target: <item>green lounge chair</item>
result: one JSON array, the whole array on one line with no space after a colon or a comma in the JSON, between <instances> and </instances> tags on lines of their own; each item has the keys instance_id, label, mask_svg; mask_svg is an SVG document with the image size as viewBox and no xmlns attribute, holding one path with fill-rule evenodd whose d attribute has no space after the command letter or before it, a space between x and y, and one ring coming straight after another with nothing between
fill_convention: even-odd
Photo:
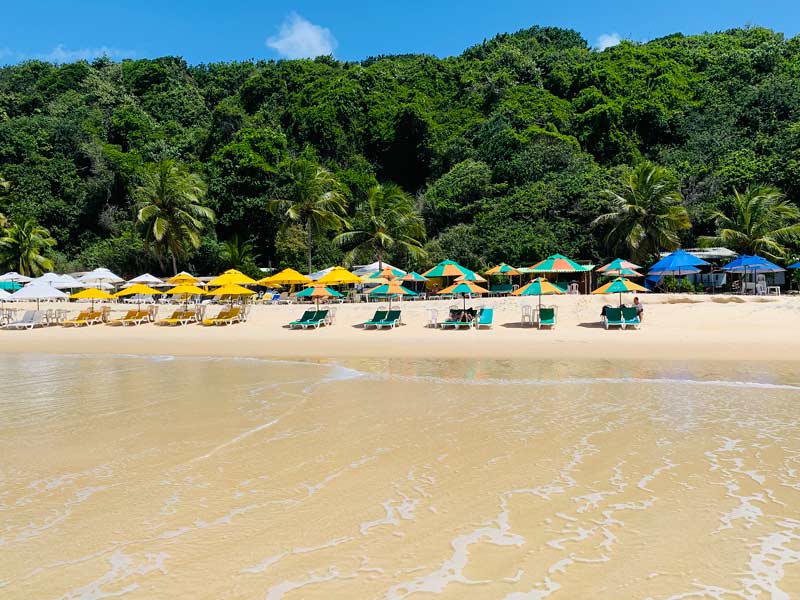
<instances>
[{"instance_id":1,"label":"green lounge chair","mask_svg":"<svg viewBox=\"0 0 800 600\"><path fill-rule=\"evenodd\" d=\"M315 311L313 317L300 325L304 329L311 327L317 329L321 326L326 324L329 311L327 310L321 310L319 311Z\"/></svg>"},{"instance_id":2,"label":"green lounge chair","mask_svg":"<svg viewBox=\"0 0 800 600\"><path fill-rule=\"evenodd\" d=\"M377 310L371 319L363 323L362 322L362 327L366 329L370 327L378 327L382 321L386 319L388 311L382 310Z\"/></svg>"},{"instance_id":3,"label":"green lounge chair","mask_svg":"<svg viewBox=\"0 0 800 600\"><path fill-rule=\"evenodd\" d=\"M316 310L306 310L303 314L299 320L293 321L289 323L289 328L292 329L299 327L303 327L303 325L311 321L315 316L317 312Z\"/></svg>"},{"instance_id":4,"label":"green lounge chair","mask_svg":"<svg viewBox=\"0 0 800 600\"><path fill-rule=\"evenodd\" d=\"M459 310L454 310L456 311L451 311L450 316L448 319L439 324L442 329L450 327L457 329L463 326L469 328L474 327L474 319L470 319L466 321L460 320L463 313L463 311ZM453 317L454 313L458 314L458 317Z\"/></svg>"},{"instance_id":5,"label":"green lounge chair","mask_svg":"<svg viewBox=\"0 0 800 600\"><path fill-rule=\"evenodd\" d=\"M621 308L608 307L603 318L605 330L615 326L622 329L625 325L625 322L622 316L622 312Z\"/></svg>"},{"instance_id":6,"label":"green lounge chair","mask_svg":"<svg viewBox=\"0 0 800 600\"><path fill-rule=\"evenodd\" d=\"M539 309L538 328L547 327L554 328L556 324L556 312L555 308L549 307L543 307Z\"/></svg>"},{"instance_id":7,"label":"green lounge chair","mask_svg":"<svg viewBox=\"0 0 800 600\"><path fill-rule=\"evenodd\" d=\"M477 329L484 327L492 328L493 322L493 308L482 308L479 314L478 319L476 326Z\"/></svg>"},{"instance_id":8,"label":"green lounge chair","mask_svg":"<svg viewBox=\"0 0 800 600\"><path fill-rule=\"evenodd\" d=\"M401 310L390 310L382 321L378 323L377 328L381 329L385 327L393 328L400 324L401 318Z\"/></svg>"},{"instance_id":9,"label":"green lounge chair","mask_svg":"<svg viewBox=\"0 0 800 600\"><path fill-rule=\"evenodd\" d=\"M622 315L624 322L624 328L631 327L638 329L641 325L641 321L638 313L636 307L622 307Z\"/></svg>"}]
</instances>

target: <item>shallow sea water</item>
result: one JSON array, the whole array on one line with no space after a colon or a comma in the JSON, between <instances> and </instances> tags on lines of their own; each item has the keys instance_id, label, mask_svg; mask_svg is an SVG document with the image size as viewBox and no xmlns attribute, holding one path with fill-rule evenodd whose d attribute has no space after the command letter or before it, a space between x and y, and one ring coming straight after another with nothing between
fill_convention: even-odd
<instances>
[{"instance_id":1,"label":"shallow sea water","mask_svg":"<svg viewBox=\"0 0 800 600\"><path fill-rule=\"evenodd\" d=\"M443 599L539 600L544 598L731 599L800 598L800 371L792 366L742 368L724 364L552 363L517 361L418 361L286 362L257 360L5 355L0 361L0 598L67 600L197 598L438 600Z\"/></svg>"}]
</instances>

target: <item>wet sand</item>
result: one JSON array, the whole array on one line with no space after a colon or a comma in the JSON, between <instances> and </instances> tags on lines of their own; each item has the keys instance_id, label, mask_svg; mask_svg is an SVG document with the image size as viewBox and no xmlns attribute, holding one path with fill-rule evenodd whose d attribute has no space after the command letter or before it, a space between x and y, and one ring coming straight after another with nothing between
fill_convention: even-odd
<instances>
[{"instance_id":1,"label":"wet sand","mask_svg":"<svg viewBox=\"0 0 800 600\"><path fill-rule=\"evenodd\" d=\"M186 358L173 359L6 354L0 361L4 390L0 410L0 597L96 600L104 598L414 599L678 598L791 598L800 593L800 374L794 366L714 362L370 359L312 363Z\"/></svg>"}]
</instances>

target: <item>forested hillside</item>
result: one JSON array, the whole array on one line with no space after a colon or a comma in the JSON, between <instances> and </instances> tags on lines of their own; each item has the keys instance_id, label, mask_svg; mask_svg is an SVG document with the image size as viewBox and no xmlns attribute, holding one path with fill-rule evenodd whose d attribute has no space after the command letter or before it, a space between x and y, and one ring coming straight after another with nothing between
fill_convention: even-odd
<instances>
[{"instance_id":1,"label":"forested hillside","mask_svg":"<svg viewBox=\"0 0 800 600\"><path fill-rule=\"evenodd\" d=\"M107 59L58 65L35 61L0 68L0 210L8 220L5 240L8 268L16 267L30 228L45 227L39 249L61 271L105 266L127 274L171 271L173 254L178 267L213 273L228 266L292 266L305 271L309 239L315 268L345 261L373 260L380 243L355 246L356 237L340 235L349 229L370 230L370 215L407 191L424 223L426 236L416 227L405 231L425 249L420 253L414 244L387 244L381 258L404 265L429 264L448 256L476 269L500 260L525 266L555 251L596 260L610 255L617 240L605 238L611 226L594 219L614 209L614 197L603 190L621 191L632 167L645 160L667 168L660 174L673 179L692 226L675 226L682 245L694 245L700 236L716 234L720 214L734 210L734 192L763 184L785 193L784 214L790 221L800 193L800 41L760 27L696 36L673 35L644 44L625 43L597 53L574 31L535 27L478 44L456 57L441 59L424 55L384 56L343 63L328 57L311 60L222 63L191 66L178 57L116 62ZM161 205L162 225L155 224L156 209L140 213L167 184L188 201L181 221ZM331 171L315 192L301 178L309 165ZM310 217L307 194L333 198ZM797 251L789 234L787 244L773 257ZM153 227L172 231L159 241ZM378 183L383 194L384 205L374 199ZM305 212L293 211L305 196Z\"/></svg>"}]
</instances>

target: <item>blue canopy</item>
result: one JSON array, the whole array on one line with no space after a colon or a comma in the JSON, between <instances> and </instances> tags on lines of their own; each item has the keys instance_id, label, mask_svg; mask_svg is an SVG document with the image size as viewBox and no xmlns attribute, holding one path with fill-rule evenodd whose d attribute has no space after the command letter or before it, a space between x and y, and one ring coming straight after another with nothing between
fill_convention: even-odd
<instances>
[{"instance_id":1,"label":"blue canopy","mask_svg":"<svg viewBox=\"0 0 800 600\"><path fill-rule=\"evenodd\" d=\"M699 273L697 266L708 265L709 263L683 250L677 250L659 261L652 266L648 273L652 275L685 275Z\"/></svg>"},{"instance_id":2,"label":"blue canopy","mask_svg":"<svg viewBox=\"0 0 800 600\"><path fill-rule=\"evenodd\" d=\"M722 267L722 270L731 273L754 273L781 272L785 269L758 255L743 255Z\"/></svg>"},{"instance_id":3,"label":"blue canopy","mask_svg":"<svg viewBox=\"0 0 800 600\"><path fill-rule=\"evenodd\" d=\"M800 261L797 262L792 264L787 267L787 268L792 269L800 269Z\"/></svg>"}]
</instances>

